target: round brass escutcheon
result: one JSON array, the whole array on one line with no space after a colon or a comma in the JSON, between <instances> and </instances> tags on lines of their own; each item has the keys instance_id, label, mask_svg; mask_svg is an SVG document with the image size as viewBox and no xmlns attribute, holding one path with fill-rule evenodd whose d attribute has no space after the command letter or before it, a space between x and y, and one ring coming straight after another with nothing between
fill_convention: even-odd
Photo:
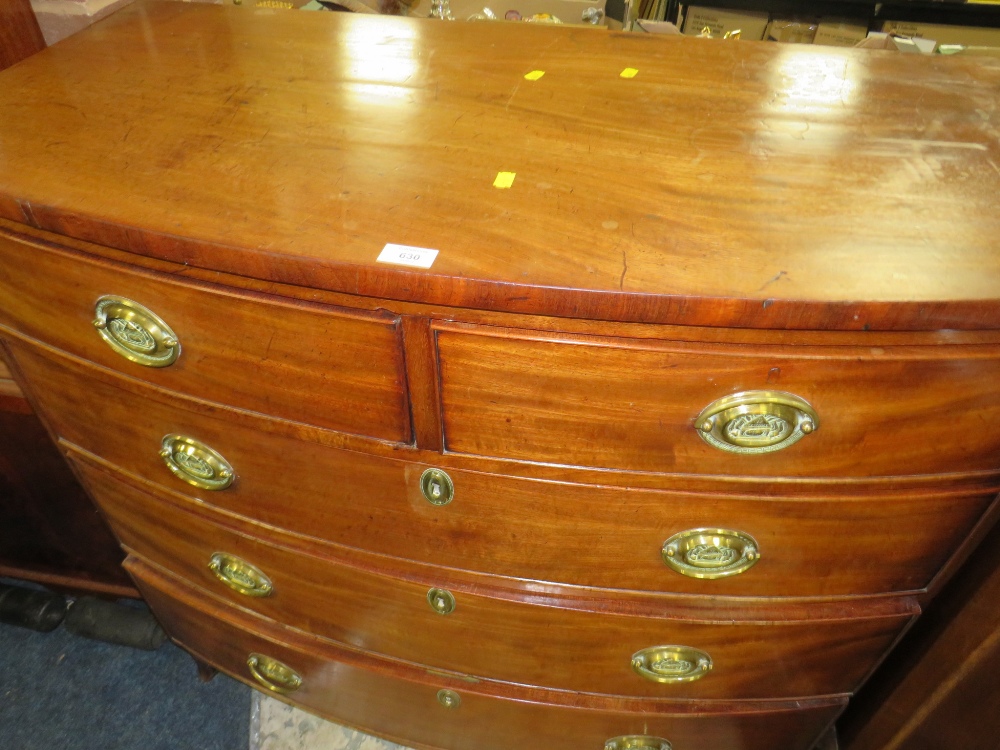
<instances>
[{"instance_id":1,"label":"round brass escutcheon","mask_svg":"<svg viewBox=\"0 0 1000 750\"><path fill-rule=\"evenodd\" d=\"M160 317L147 308L132 300L122 297L106 295L99 298L96 303L93 324L102 338L115 352L131 361L144 366L157 368L171 365L180 355L180 345L176 335Z\"/></svg>"},{"instance_id":2,"label":"round brass escutcheon","mask_svg":"<svg viewBox=\"0 0 1000 750\"><path fill-rule=\"evenodd\" d=\"M447 689L442 689L437 692L437 700L443 707L451 709L458 708L461 704L461 697L457 692Z\"/></svg>"},{"instance_id":3,"label":"round brass escutcheon","mask_svg":"<svg viewBox=\"0 0 1000 750\"><path fill-rule=\"evenodd\" d=\"M273 586L270 580L260 569L248 562L234 555L222 552L216 552L211 556L208 567L227 586L241 594L252 597L266 597L272 593Z\"/></svg>"},{"instance_id":4,"label":"round brass escutcheon","mask_svg":"<svg viewBox=\"0 0 1000 750\"><path fill-rule=\"evenodd\" d=\"M732 530L699 528L681 532L672 536L664 542L661 553L664 563L673 570L685 576L704 579L717 579L741 574L753 566L760 558L759 548L753 537L742 532Z\"/></svg>"},{"instance_id":5,"label":"round brass escutcheon","mask_svg":"<svg viewBox=\"0 0 1000 750\"><path fill-rule=\"evenodd\" d=\"M441 469L431 468L424 471L421 476L419 482L421 492L425 499L432 504L438 506L446 505L454 499L454 485L449 475Z\"/></svg>"},{"instance_id":6,"label":"round brass escutcheon","mask_svg":"<svg viewBox=\"0 0 1000 750\"><path fill-rule=\"evenodd\" d=\"M809 403L795 395L776 391L748 391L730 395L717 400L704 409L695 420L699 435L710 445L724 451L743 454L756 454L772 452L789 447L819 427L818 415Z\"/></svg>"},{"instance_id":7,"label":"round brass escutcheon","mask_svg":"<svg viewBox=\"0 0 1000 750\"><path fill-rule=\"evenodd\" d=\"M277 660L259 653L251 653L247 660L247 665L251 674L256 681L267 689L280 694L288 694L300 688L304 680L294 670Z\"/></svg>"},{"instance_id":8,"label":"round brass escutcheon","mask_svg":"<svg viewBox=\"0 0 1000 750\"><path fill-rule=\"evenodd\" d=\"M162 438L160 455L166 465L174 475L186 482L199 488L214 491L223 490L231 485L235 476L233 468L219 453L203 443L193 438L177 434L168 434Z\"/></svg>"},{"instance_id":9,"label":"round brass escutcheon","mask_svg":"<svg viewBox=\"0 0 1000 750\"><path fill-rule=\"evenodd\" d=\"M437 613L443 615L447 615L454 611L456 607L456 601L454 596L448 590L436 588L431 588L427 593L427 600L433 610Z\"/></svg>"},{"instance_id":10,"label":"round brass escutcheon","mask_svg":"<svg viewBox=\"0 0 1000 750\"><path fill-rule=\"evenodd\" d=\"M607 741L605 745L605 750L672 750L672 744L667 740L662 738L645 735L629 735L614 738Z\"/></svg>"},{"instance_id":11,"label":"round brass escutcheon","mask_svg":"<svg viewBox=\"0 0 1000 750\"><path fill-rule=\"evenodd\" d=\"M642 677L651 681L663 683L679 683L695 681L706 675L712 668L712 661L709 655L701 650L685 646L667 645L647 648L635 653L632 658L632 669Z\"/></svg>"}]
</instances>

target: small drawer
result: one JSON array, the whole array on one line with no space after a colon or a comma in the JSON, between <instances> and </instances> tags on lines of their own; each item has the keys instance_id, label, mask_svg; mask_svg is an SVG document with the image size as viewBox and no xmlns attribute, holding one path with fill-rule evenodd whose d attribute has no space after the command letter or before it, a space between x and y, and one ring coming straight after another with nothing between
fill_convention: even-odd
<instances>
[{"instance_id":1,"label":"small drawer","mask_svg":"<svg viewBox=\"0 0 1000 750\"><path fill-rule=\"evenodd\" d=\"M444 504L431 503L420 489L427 465L342 450L270 432L274 425L261 417L237 421L181 398L169 397L77 363L15 342L13 349L36 388L39 404L63 439L136 475L219 508L290 531L388 555L460 569L534 580L611 588L731 596L812 596L859 595L921 590L956 551L999 491L995 484L936 491L874 488L856 484L836 489L842 494L758 495L762 488L720 483L714 492L647 490L525 479L447 468L454 498ZM711 578L681 574L664 560L664 544L691 529L731 529L754 539L759 560L740 574ZM169 434L187 435L217 452L232 468L235 480L222 490L194 486L170 470L161 456L162 437Z\"/></svg>"},{"instance_id":2,"label":"small drawer","mask_svg":"<svg viewBox=\"0 0 1000 750\"><path fill-rule=\"evenodd\" d=\"M747 750L808 750L846 702L839 697L777 702L676 702L584 695L481 681L460 675L453 676L408 663L397 662L327 643L215 602L178 580L132 557L126 564L153 610L172 637L198 657L264 692L286 691L282 697L327 718L391 740L405 737L408 744L443 750L509 750L513 748L546 748L550 750L601 749L610 738L632 735L664 737L676 748L714 747ZM271 685L264 686L250 671L251 658L256 672Z\"/></svg>"},{"instance_id":3,"label":"small drawer","mask_svg":"<svg viewBox=\"0 0 1000 750\"><path fill-rule=\"evenodd\" d=\"M882 602L877 613L871 601L835 609L818 605L804 618L800 608L792 618L773 606L764 611L748 602L738 615L713 613L707 620L701 601L645 597L632 601L622 592L590 589L582 601L580 591L549 585L544 599L535 593L506 590L500 599L496 581L477 576L451 581L433 570L389 569L381 558L378 571L290 548L291 538L272 530L244 523L191 503L185 509L80 462L87 485L123 543L139 555L240 606L323 637L396 658L478 677L582 692L668 698L769 699L853 691L916 612L907 600ZM651 646L655 649L643 657L649 665L664 663L659 672L634 660ZM664 644L685 646L679 655L654 650ZM689 668L673 673L683 661Z\"/></svg>"},{"instance_id":4,"label":"small drawer","mask_svg":"<svg viewBox=\"0 0 1000 750\"><path fill-rule=\"evenodd\" d=\"M0 275L0 323L34 339L137 378L199 398L320 427L406 443L411 437L400 328L394 316L320 306L191 282L0 236L0 252L5 256L4 273ZM152 367L134 361L151 361Z\"/></svg>"},{"instance_id":5,"label":"small drawer","mask_svg":"<svg viewBox=\"0 0 1000 750\"><path fill-rule=\"evenodd\" d=\"M467 325L438 324L436 334L441 376L441 399L446 446L448 451L559 464L653 472L758 476L884 476L996 470L1000 467L1000 348L983 346L837 347L759 347L679 343L548 334Z\"/></svg>"}]
</instances>

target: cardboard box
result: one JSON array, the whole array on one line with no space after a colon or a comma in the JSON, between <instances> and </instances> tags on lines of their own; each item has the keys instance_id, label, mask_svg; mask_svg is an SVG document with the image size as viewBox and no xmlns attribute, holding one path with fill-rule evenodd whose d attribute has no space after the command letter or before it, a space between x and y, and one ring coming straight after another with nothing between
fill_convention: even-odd
<instances>
[{"instance_id":1,"label":"cardboard box","mask_svg":"<svg viewBox=\"0 0 1000 750\"><path fill-rule=\"evenodd\" d=\"M710 30L712 37L722 37L728 32L740 31L740 40L763 40L769 19L769 13L763 12L739 11L695 6L691 6L686 9L682 32L687 35L698 36L706 27Z\"/></svg>"},{"instance_id":2,"label":"cardboard box","mask_svg":"<svg viewBox=\"0 0 1000 750\"><path fill-rule=\"evenodd\" d=\"M1000 28L990 28L920 23L897 21L885 21L882 28L883 32L892 33L908 37L936 40L938 44L995 47L1000 47Z\"/></svg>"},{"instance_id":3,"label":"cardboard box","mask_svg":"<svg viewBox=\"0 0 1000 750\"><path fill-rule=\"evenodd\" d=\"M818 21L814 19L772 18L766 27L765 40L786 43L812 44L817 31Z\"/></svg>"},{"instance_id":4,"label":"cardboard box","mask_svg":"<svg viewBox=\"0 0 1000 750\"><path fill-rule=\"evenodd\" d=\"M868 33L868 26L867 22L856 21L836 18L822 18L817 28L813 43L819 45L852 47L866 38Z\"/></svg>"}]
</instances>

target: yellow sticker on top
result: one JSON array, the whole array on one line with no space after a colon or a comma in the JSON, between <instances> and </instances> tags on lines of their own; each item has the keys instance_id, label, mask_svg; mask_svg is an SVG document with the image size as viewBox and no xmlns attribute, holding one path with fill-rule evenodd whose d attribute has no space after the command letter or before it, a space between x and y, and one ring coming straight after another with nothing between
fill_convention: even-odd
<instances>
[{"instance_id":1,"label":"yellow sticker on top","mask_svg":"<svg viewBox=\"0 0 1000 750\"><path fill-rule=\"evenodd\" d=\"M635 77L639 71L634 68L628 67L621 71L620 76L622 78L630 79Z\"/></svg>"},{"instance_id":2,"label":"yellow sticker on top","mask_svg":"<svg viewBox=\"0 0 1000 750\"><path fill-rule=\"evenodd\" d=\"M502 189L506 189L511 187L517 174L513 172L499 172L496 177L493 184L494 187Z\"/></svg>"},{"instance_id":3,"label":"yellow sticker on top","mask_svg":"<svg viewBox=\"0 0 1000 750\"><path fill-rule=\"evenodd\" d=\"M539 70L534 70L524 75L524 79L531 81L537 81L545 75L545 71Z\"/></svg>"}]
</instances>

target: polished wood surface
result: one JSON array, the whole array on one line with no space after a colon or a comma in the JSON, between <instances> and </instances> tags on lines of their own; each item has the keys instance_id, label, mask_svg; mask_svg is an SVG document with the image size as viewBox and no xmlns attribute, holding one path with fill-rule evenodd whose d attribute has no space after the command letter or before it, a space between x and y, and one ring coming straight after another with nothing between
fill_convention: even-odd
<instances>
[{"instance_id":1,"label":"polished wood surface","mask_svg":"<svg viewBox=\"0 0 1000 750\"><path fill-rule=\"evenodd\" d=\"M295 305L261 295L235 295L227 289L195 285L163 276L139 274L121 266L95 263L66 252L57 252L0 236L0 251L8 261L0 281L0 293L4 299L0 322L73 352L168 388L198 393L200 397L286 418L400 442L410 441L409 410L406 402L400 330L392 315L320 308L306 303ZM181 354L173 365L157 369L131 363L102 342L92 323L96 301L105 294L137 301L164 319L180 341ZM38 305L38 289L46 288L48 304Z\"/></svg>"},{"instance_id":2,"label":"polished wood surface","mask_svg":"<svg viewBox=\"0 0 1000 750\"><path fill-rule=\"evenodd\" d=\"M282 423L253 417L243 425L189 400L160 393L60 356L13 344L19 360L39 389L39 404L54 417L62 438L129 472L208 505L293 532L391 556L462 569L529 579L606 587L719 595L831 596L920 590L955 553L1000 490L997 481L955 492L854 487L852 493L831 496L828 489L797 497L774 489L766 500L749 488L722 485L690 491L638 491L597 485L517 479L503 475L451 470L457 499L446 507L432 507L419 493L418 478L427 465L340 450L275 433ZM762 560L744 575L713 581L684 577L670 571L661 561L662 542L679 531L705 527L735 528L750 534L760 542ZM218 449L236 468L238 478L232 487L218 493L192 487L169 472L158 454L161 436L175 431L195 436ZM87 382L90 399L80 403L73 391L78 382ZM622 517L639 519L623 527Z\"/></svg>"},{"instance_id":3,"label":"polished wood surface","mask_svg":"<svg viewBox=\"0 0 1000 750\"><path fill-rule=\"evenodd\" d=\"M29 0L0 0L0 71L1 71L44 49L46 45Z\"/></svg>"},{"instance_id":4,"label":"polished wood surface","mask_svg":"<svg viewBox=\"0 0 1000 750\"><path fill-rule=\"evenodd\" d=\"M250 652L259 652L283 662L303 676L303 686L289 697L306 709L333 716L343 723L418 747L474 747L478 750L508 750L513 747L543 747L555 750L577 750L581 747L601 747L608 738L630 734L650 734L667 738L680 747L712 746L748 750L807 750L815 737L815 727L828 725L840 708L837 697L787 702L702 702L696 706L686 702L638 700L609 696L582 696L472 680L457 675L325 644L211 601L190 587L133 557L127 565L176 641L238 679L254 684L245 664ZM451 711L435 701L438 689L458 691L462 705Z\"/></svg>"},{"instance_id":5,"label":"polished wood surface","mask_svg":"<svg viewBox=\"0 0 1000 750\"><path fill-rule=\"evenodd\" d=\"M264 23L239 9L140 4L8 71L0 91L0 135L6 167L0 178L0 216L123 249L257 278L400 300L567 316L698 325L876 330L987 329L1000 323L1000 257L997 252L1000 147L993 136L1000 63L975 59L923 59L859 50L759 44L719 45L700 40L494 24L466 25L344 14L278 14ZM439 249L432 273L375 263L386 242ZM517 173L510 190L492 187L499 171ZM625 66L641 71L631 80L618 76ZM536 68L546 75L533 83L523 77ZM274 40L295 39L294 55Z\"/></svg>"},{"instance_id":6,"label":"polished wood surface","mask_svg":"<svg viewBox=\"0 0 1000 750\"><path fill-rule=\"evenodd\" d=\"M883 660L898 635L970 557L1000 515L1000 290L994 97L1000 66L959 59L907 59L889 54L601 34L562 29L274 14L265 19L231 8L141 3L0 76L0 330L20 383L134 556L130 567L173 636L203 660L247 680L247 650L272 647L308 678L294 703L419 748L600 747L609 736L661 728L690 747L803 749L823 737L846 698ZM750 456L711 448L698 433L708 403L746 390L793 392L819 414L798 443ZM178 330L181 359L154 372L111 351L90 323L98 296L116 293L150 307ZM628 663L638 648L667 645L704 646L717 666L699 681L671 686L641 682ZM162 436L180 433L208 444L234 466L228 489L195 488L161 459ZM270 598L245 600L215 579L206 556L237 552L265 570L277 587ZM726 527L754 536L760 556L748 570L714 580L702 576L735 554L722 541ZM684 577L663 562L663 540L692 528L706 535ZM429 269L408 269L375 260L387 242L440 250ZM786 431L789 415L751 416L744 438ZM470 695L462 709L440 716L434 697L444 686ZM429 587L452 591L458 607L445 617L430 609ZM517 172L510 189L492 186L498 171ZM207 467L187 460L191 480Z\"/></svg>"},{"instance_id":7,"label":"polished wood surface","mask_svg":"<svg viewBox=\"0 0 1000 750\"><path fill-rule=\"evenodd\" d=\"M126 547L234 604L330 639L431 667L496 679L584 692L668 698L782 698L852 691L917 610L904 598L876 616L847 618L825 615L823 607L814 607L806 619L772 622L747 605L738 620L707 619L681 598L663 599L651 605L652 613L607 613L602 598L629 607L628 594L620 591L590 589L591 610L572 609L559 602L554 587L550 587L551 607L530 596L502 599L492 595L490 579L474 580L463 590L449 588L457 601L454 612L441 616L428 605L427 591L444 583L433 575L404 579L389 564L379 573L287 549L280 533L272 532L266 542L256 537L260 530L190 505L187 510L138 490L82 463L84 478ZM710 673L697 681L673 685L653 683L638 677L631 668L631 656L642 649L663 644L683 644L707 652L714 662ZM208 568L208 561L217 550L237 556L261 569L273 583L272 595L248 598L224 586Z\"/></svg>"},{"instance_id":8,"label":"polished wood surface","mask_svg":"<svg viewBox=\"0 0 1000 750\"><path fill-rule=\"evenodd\" d=\"M441 372L441 398L446 448L451 451L566 464L656 472L786 476L862 476L995 470L1000 469L1000 435L979 428L1000 418L1000 350L994 347L745 347L676 344L590 337L548 336L536 332L442 325L436 329ZM733 455L708 445L699 436L694 421L701 410L723 396L753 390L784 391L806 399L818 413L818 429L791 447L765 455ZM866 379L879 384L879 390L859 390L857 384ZM947 443L930 437L948 433Z\"/></svg>"}]
</instances>

